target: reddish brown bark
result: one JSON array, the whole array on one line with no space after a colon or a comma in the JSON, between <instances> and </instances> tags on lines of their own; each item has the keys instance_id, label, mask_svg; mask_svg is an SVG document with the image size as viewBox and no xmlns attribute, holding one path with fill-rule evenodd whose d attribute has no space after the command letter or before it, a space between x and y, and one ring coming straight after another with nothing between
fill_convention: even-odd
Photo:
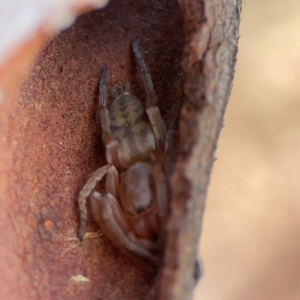
<instances>
[{"instance_id":1,"label":"reddish brown bark","mask_svg":"<svg viewBox=\"0 0 300 300\"><path fill-rule=\"evenodd\" d=\"M0 218L1 239L0 248L1 272L5 275L0 285L1 297L8 299L188 299L197 280L195 272L196 249L201 226L204 201L215 149L232 81L237 45L240 3L232 1L180 1L180 7L176 1L112 1L106 8L80 16L74 25L48 41L36 58L32 71L22 83L18 93L9 101L9 93L5 94L0 126L2 141L0 196L2 206ZM177 127L182 103L185 98L179 128L180 134L179 155L172 181L173 200L171 217L167 229L168 234L165 258L165 267L157 271L125 256L103 235L89 239L80 245L77 239L78 221L77 194L90 173L105 163L99 123L96 116L99 74L100 67L107 66L112 76L110 86L130 79L134 91L144 101L143 92L134 70L130 49L131 38L138 38L151 72L159 100L158 104L168 127ZM99 227L92 223L90 229L96 231ZM11 78L6 83L2 80L5 87L10 84ZM13 68L17 60L9 62Z\"/></svg>"}]
</instances>

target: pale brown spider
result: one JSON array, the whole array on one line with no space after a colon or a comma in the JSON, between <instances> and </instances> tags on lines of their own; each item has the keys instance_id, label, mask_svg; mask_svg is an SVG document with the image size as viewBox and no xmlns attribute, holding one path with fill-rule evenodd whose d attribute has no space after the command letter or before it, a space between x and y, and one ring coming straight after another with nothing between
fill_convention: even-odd
<instances>
[{"instance_id":1,"label":"pale brown spider","mask_svg":"<svg viewBox=\"0 0 300 300\"><path fill-rule=\"evenodd\" d=\"M156 105L157 100L150 73L139 49L137 41L132 41L132 48L139 68L139 72L147 94L146 110L138 99L127 91L123 90L121 94L117 95L109 111L106 106L107 94L106 88L107 74L106 68L101 68L100 91L99 95L100 109L100 116L103 142L106 146L106 157L108 164L100 168L94 172L79 194L79 203L81 222L79 237L82 241L87 228L88 220L86 205L86 199L90 196L92 213L103 231L111 240L114 244L130 255L135 255L154 264L159 264L162 244L161 237L161 232L168 214L169 186L168 182L170 161L169 156L170 142L173 138L173 129L167 132L165 124L161 116L159 109ZM106 193L102 194L95 190L96 184L106 175Z\"/></svg>"}]
</instances>

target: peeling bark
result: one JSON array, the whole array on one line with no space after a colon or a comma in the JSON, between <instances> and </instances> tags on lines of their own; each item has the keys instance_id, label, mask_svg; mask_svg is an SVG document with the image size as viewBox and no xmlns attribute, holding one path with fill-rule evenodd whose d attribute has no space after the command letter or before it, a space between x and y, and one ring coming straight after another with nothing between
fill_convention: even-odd
<instances>
[{"instance_id":1,"label":"peeling bark","mask_svg":"<svg viewBox=\"0 0 300 300\"><path fill-rule=\"evenodd\" d=\"M184 88L185 94L185 101L181 112L180 125L180 136L179 155L175 171L172 180L173 199L170 219L168 225L168 237L165 256L165 265L161 282L160 299L186 299L190 297L201 272L197 265L197 249L198 241L201 230L206 194L214 158L214 154L220 132L223 125L223 118L231 90L236 59L241 7L241 1L195 1L181 0L180 5L183 13L186 41L182 66L186 76L186 80Z\"/></svg>"},{"instance_id":2,"label":"peeling bark","mask_svg":"<svg viewBox=\"0 0 300 300\"><path fill-rule=\"evenodd\" d=\"M241 7L240 1L172 1L122 1L112 0L106 8L81 15L74 25L49 40L39 53L29 75L22 83L17 94L13 93L13 76L4 76L10 72L8 66L15 70L15 74L24 73L31 62L30 58L19 70L15 67L22 58L11 60L2 69L0 86L5 90L0 118L1 148L0 169L0 199L1 203L0 222L0 251L1 271L4 276L0 284L0 296L5 299L189 299L199 276L196 261L198 240L201 228L204 202L215 150L232 84L237 48L239 19ZM98 85L100 67L106 65L111 75L110 86L129 80L136 95L145 101L140 82L135 73L130 50L131 38L138 38L152 76L159 100L158 104L168 127L177 127L179 122L180 141L178 146L179 154L172 180L172 194L171 214L167 229L165 264L161 270L154 270L124 255L112 245L106 236L100 234L80 244L77 238L78 220L77 194L90 173L105 163L104 152L97 112ZM97 224L92 223L89 230L97 232Z\"/></svg>"}]
</instances>

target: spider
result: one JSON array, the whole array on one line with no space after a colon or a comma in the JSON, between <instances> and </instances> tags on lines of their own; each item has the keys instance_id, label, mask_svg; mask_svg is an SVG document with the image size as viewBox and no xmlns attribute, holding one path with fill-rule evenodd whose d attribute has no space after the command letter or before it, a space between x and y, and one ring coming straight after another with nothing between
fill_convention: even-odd
<instances>
[{"instance_id":1,"label":"spider","mask_svg":"<svg viewBox=\"0 0 300 300\"><path fill-rule=\"evenodd\" d=\"M138 257L156 265L160 263L160 256L162 245L161 233L168 214L169 186L168 179L171 168L169 152L175 131L167 129L156 103L157 99L150 73L135 39L132 43L133 51L147 96L145 109L139 99L134 96L127 90L119 87L119 93L114 90L115 98L109 111L106 106L107 94L107 71L105 67L101 68L99 100L100 104L100 119L102 131L102 140L106 148L106 157L108 164L96 170L91 176L80 192L78 200L80 211L80 223L79 238L82 242L87 229L88 221L86 199L90 196L92 214L104 232L116 246L129 255ZM105 177L105 194L101 193L95 190L96 185Z\"/></svg>"}]
</instances>

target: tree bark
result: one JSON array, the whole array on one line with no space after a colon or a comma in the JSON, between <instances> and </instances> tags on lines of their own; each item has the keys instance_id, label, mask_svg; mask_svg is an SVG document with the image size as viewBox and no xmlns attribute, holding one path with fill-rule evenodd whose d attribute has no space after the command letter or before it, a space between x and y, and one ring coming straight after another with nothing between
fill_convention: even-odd
<instances>
[{"instance_id":1,"label":"tree bark","mask_svg":"<svg viewBox=\"0 0 300 300\"><path fill-rule=\"evenodd\" d=\"M200 277L201 271L197 263L197 247L202 225L206 194L214 159L214 155L223 122L224 115L231 91L238 46L238 34L241 10L241 0L213 1L195 1L181 0L180 5L184 19L185 37L186 41L182 66L186 76L186 81L184 86L185 100L182 108L179 127L180 133L179 155L172 181L172 188L173 194L171 215L168 225L168 237L165 255L165 265L160 285L160 299L182 300L190 298L195 285Z\"/></svg>"},{"instance_id":2,"label":"tree bark","mask_svg":"<svg viewBox=\"0 0 300 300\"><path fill-rule=\"evenodd\" d=\"M241 5L240 0L195 1L191 0L143 1L124 1L112 0L106 8L81 15L71 27L54 35L52 30L57 29L57 11L53 12L51 21L44 19L37 23L36 33L24 45L24 40L12 46L14 57L6 52L6 59L0 66L0 128L1 140L0 175L0 199L1 203L0 222L0 263L3 276L0 285L0 297L5 299L187 299L191 297L193 289L200 276L197 260L197 247L201 228L206 191L214 158L214 154L231 88L236 58ZM171 181L172 198L170 218L166 228L167 235L164 266L158 271L125 256L102 234L79 243L77 236L79 218L76 200L79 192L91 172L106 163L97 113L99 70L105 64L111 75L110 87L129 80L136 95L145 101L144 94L134 70L129 44L132 38L138 38L151 73L159 100L158 105L168 127L178 128L180 136L176 166ZM99 226L92 222L89 230L97 232ZM78 7L79 2L73 1L72 5Z\"/></svg>"}]
</instances>

